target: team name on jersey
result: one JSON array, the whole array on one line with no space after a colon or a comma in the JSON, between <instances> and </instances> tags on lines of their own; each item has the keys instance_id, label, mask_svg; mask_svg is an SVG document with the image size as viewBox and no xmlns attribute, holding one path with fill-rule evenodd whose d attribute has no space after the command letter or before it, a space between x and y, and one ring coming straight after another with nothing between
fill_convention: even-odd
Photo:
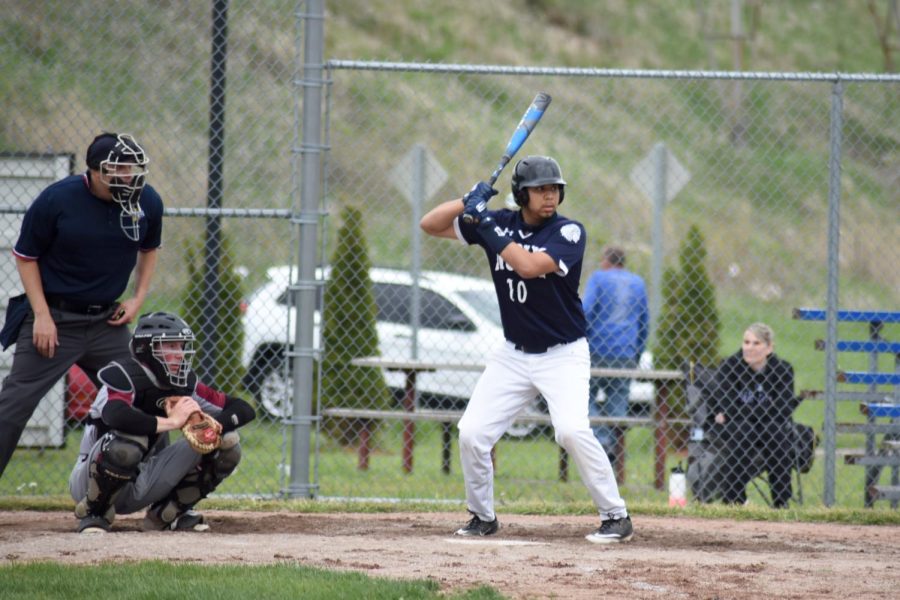
<instances>
[{"instance_id":1,"label":"team name on jersey","mask_svg":"<svg viewBox=\"0 0 900 600\"><path fill-rule=\"evenodd\" d=\"M513 267L510 265L498 254L495 262L494 271L514 271ZM529 244L521 244L522 247L529 252L542 252L546 251L546 247L537 246L533 246ZM542 275L539 277L543 278L546 276Z\"/></svg>"}]
</instances>

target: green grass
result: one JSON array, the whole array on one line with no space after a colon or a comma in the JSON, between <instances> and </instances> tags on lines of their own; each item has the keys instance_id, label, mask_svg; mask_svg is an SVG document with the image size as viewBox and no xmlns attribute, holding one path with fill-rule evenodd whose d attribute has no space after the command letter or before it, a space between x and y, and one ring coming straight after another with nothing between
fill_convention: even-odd
<instances>
[{"instance_id":1,"label":"green grass","mask_svg":"<svg viewBox=\"0 0 900 600\"><path fill-rule=\"evenodd\" d=\"M399 499L398 506L424 507L428 510L464 510L464 491L455 433L452 437L450 474L441 472L442 436L437 424L418 424L412 474L402 472L402 434L399 425L382 428L367 471L357 469L357 451L323 439L317 469L321 502L303 506L302 510L321 505L326 510L345 505L358 506L384 498ZM572 462L569 466L568 481L559 481L559 449L548 434L528 439L499 441L496 452L495 496L499 510L591 514L595 510ZM281 426L263 422L246 427L242 435L243 461L236 473L219 488L214 497L203 501L201 508L231 503L242 509L293 510L294 502L280 494L287 484L285 472L279 468L283 455ZM43 507L70 510L73 504L67 493L67 478L75 458L80 431L70 432L65 449L18 450L0 482L0 507ZM652 512L667 507L667 491L655 489L654 433L644 428L632 428L626 435L626 478L619 488L630 507ZM839 455L836 468L836 509L840 511L863 512L863 467L845 465ZM805 504L796 511L800 516L823 510L824 462L822 455L816 457L811 471L801 477ZM798 409L797 419L821 431L822 402L808 400ZM863 449L863 435L839 435L837 441L838 449ZM851 403L840 403L838 421L863 421ZM670 453L667 457L665 476L679 462L686 463L685 453ZM761 509L766 504L752 487L747 488L754 506ZM890 471L884 470L881 483L888 483ZM890 505L878 502L878 510ZM846 518L838 511L834 519ZM763 480L762 488L768 492L768 485Z\"/></svg>"},{"instance_id":2,"label":"green grass","mask_svg":"<svg viewBox=\"0 0 900 600\"><path fill-rule=\"evenodd\" d=\"M448 598L474 600L503 598L495 589L483 586L456 593L442 594L438 582L426 580L399 580L369 577L357 572L336 572L288 563L260 566L215 566L181 565L157 561L135 563L77 566L43 563L0 565L0 579L3 583L3 599L10 600L64 598L74 600L80 599L133 598L174 599L212 597L224 600L254 598L301 598L308 599L365 598L374 600L403 598L410 599Z\"/></svg>"}]
</instances>

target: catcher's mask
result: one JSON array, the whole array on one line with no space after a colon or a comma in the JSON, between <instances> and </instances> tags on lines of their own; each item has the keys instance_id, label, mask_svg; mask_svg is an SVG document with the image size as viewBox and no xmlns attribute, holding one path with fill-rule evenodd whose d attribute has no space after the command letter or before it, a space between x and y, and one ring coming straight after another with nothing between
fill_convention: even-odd
<instances>
[{"instance_id":1,"label":"catcher's mask","mask_svg":"<svg viewBox=\"0 0 900 600\"><path fill-rule=\"evenodd\" d=\"M155 312L142 315L139 319L131 340L131 351L135 359L150 370L159 383L168 383L176 387L186 387L191 369L192 358L195 353L193 345L196 338L187 323L176 315L165 312Z\"/></svg>"},{"instance_id":2,"label":"catcher's mask","mask_svg":"<svg viewBox=\"0 0 900 600\"><path fill-rule=\"evenodd\" d=\"M138 241L140 233L139 224L142 212L139 202L148 171L149 159L143 149L130 134L104 133L95 138L88 148L86 162L89 168L99 172L101 181L108 186L113 200L121 206L120 225L126 236L133 241Z\"/></svg>"},{"instance_id":3,"label":"catcher's mask","mask_svg":"<svg viewBox=\"0 0 900 600\"><path fill-rule=\"evenodd\" d=\"M525 207L528 203L528 192L526 188L537 187L548 184L559 184L560 204L564 201L566 183L562 177L560 166L555 159L545 156L528 156L516 162L511 179L511 185L513 197L518 206Z\"/></svg>"}]
</instances>

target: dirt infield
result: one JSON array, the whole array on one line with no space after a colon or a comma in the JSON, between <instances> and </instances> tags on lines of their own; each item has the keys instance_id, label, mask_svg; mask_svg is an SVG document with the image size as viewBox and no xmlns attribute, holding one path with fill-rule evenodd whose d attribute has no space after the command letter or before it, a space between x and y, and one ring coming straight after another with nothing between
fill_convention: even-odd
<instances>
[{"instance_id":1,"label":"dirt infield","mask_svg":"<svg viewBox=\"0 0 900 600\"><path fill-rule=\"evenodd\" d=\"M205 563L255 564L284 562L364 572L373 576L434 579L446 590L489 584L511 598L782 598L897 598L900 588L900 526L775 523L634 516L635 539L627 544L597 547L582 538L596 523L590 517L546 517L501 515L502 528L497 536L479 540L458 539L449 534L464 520L460 513L314 514L207 511L212 530L204 533L140 533L138 517L120 517L109 535L79 535L72 532L75 522L70 512L0 512L0 563L46 560L77 564L157 558ZM202 553L186 539L198 534L211 538Z\"/></svg>"}]
</instances>

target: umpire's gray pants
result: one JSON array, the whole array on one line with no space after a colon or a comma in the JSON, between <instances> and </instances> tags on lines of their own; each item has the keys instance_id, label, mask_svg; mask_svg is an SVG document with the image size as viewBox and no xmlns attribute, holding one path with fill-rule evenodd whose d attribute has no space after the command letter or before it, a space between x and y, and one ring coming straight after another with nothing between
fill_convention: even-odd
<instances>
[{"instance_id":1,"label":"umpire's gray pants","mask_svg":"<svg viewBox=\"0 0 900 600\"><path fill-rule=\"evenodd\" d=\"M0 391L0 477L14 452L25 426L43 397L69 369L76 362L90 374L94 374L111 361L129 356L130 330L125 326L111 326L106 323L114 311L114 306L107 313L96 315L86 315L51 309L51 313L56 325L59 344L53 358L42 357L37 351L32 342L34 319L33 313L27 316L20 330L16 341L12 367Z\"/></svg>"},{"instance_id":2,"label":"umpire's gray pants","mask_svg":"<svg viewBox=\"0 0 900 600\"><path fill-rule=\"evenodd\" d=\"M115 514L129 514L139 511L168 496L176 486L184 477L197 468L203 456L192 449L185 439L181 438L173 444L158 443L140 465L136 480L125 485L115 500ZM96 428L92 425L87 425L85 430L80 453L69 479L69 491L76 504L87 496L89 477L89 466L100 449L102 437L96 437Z\"/></svg>"}]
</instances>

